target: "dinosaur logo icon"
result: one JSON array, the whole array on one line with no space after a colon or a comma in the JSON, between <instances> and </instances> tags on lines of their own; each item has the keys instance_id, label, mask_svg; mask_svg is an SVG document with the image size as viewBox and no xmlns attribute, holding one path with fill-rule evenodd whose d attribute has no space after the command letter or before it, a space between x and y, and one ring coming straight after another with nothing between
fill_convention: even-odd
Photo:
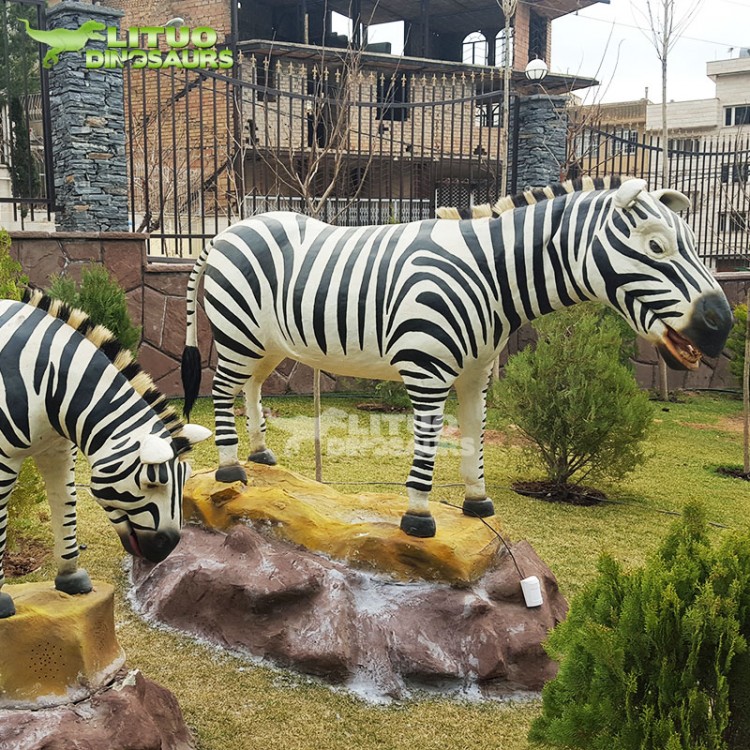
<instances>
[{"instance_id":1,"label":"dinosaur logo icon","mask_svg":"<svg viewBox=\"0 0 750 750\"><path fill-rule=\"evenodd\" d=\"M106 26L101 22L92 20L86 21L77 30L65 29L41 30L31 28L28 19L22 18L20 20L26 25L26 34L34 40L50 47L42 61L43 67L49 69L59 61L59 55L63 52L77 52L82 50L89 41L106 41L105 37L97 32L105 30Z\"/></svg>"}]
</instances>

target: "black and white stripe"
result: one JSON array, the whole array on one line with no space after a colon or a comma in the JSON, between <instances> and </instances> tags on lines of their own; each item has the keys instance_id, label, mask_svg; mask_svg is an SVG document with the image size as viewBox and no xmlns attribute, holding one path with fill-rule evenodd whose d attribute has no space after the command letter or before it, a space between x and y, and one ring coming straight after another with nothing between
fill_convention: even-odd
<instances>
[{"instance_id":1,"label":"black and white stripe","mask_svg":"<svg viewBox=\"0 0 750 750\"><path fill-rule=\"evenodd\" d=\"M190 467L178 457L190 448L191 443L211 435L207 429L183 424L148 378L105 328L94 326L84 314L34 292L23 302L0 300L0 587L4 580L2 557L5 549L9 499L24 458L33 457L45 481L54 531L54 552L58 568L57 587L72 594L91 589L87 575L77 568L75 459L80 448L92 465L91 492L106 512L127 550L156 561L164 558L175 546L180 537L182 489ZM7 595L0 594L0 616L12 615L12 603Z\"/></svg>"},{"instance_id":2,"label":"black and white stripe","mask_svg":"<svg viewBox=\"0 0 750 750\"><path fill-rule=\"evenodd\" d=\"M543 192L495 219L456 221L429 220L407 224L351 228L335 227L294 213L269 213L240 222L218 235L204 250L191 273L187 293L188 327L183 366L187 414L197 393L201 362L197 351L196 302L198 281L204 276L205 304L219 358L213 389L220 468L216 478L230 480L245 477L238 463L233 403L240 390L245 391L252 460L274 461L265 444L259 389L265 379L286 356L336 374L404 381L414 408L414 461L407 483L409 502L404 528L412 534L435 533L427 505L445 400L452 386L457 390L464 451L460 469L466 486L466 513L490 514L492 505L486 498L482 458L486 386L491 365L512 332L526 321L583 300L604 300L624 316L636 331L661 346L670 335L687 348L677 331L690 331L692 342L712 354L725 336L727 305L722 293L695 253L693 234L672 209L684 208L688 199L674 191L647 192L642 180L630 180L615 190ZM721 331L702 333L703 322L696 319L695 304L708 298L718 301Z\"/></svg>"}]
</instances>

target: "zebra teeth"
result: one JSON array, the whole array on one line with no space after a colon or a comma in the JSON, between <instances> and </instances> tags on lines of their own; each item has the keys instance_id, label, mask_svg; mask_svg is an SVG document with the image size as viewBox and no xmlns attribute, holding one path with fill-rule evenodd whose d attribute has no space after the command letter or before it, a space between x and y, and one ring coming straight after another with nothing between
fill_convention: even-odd
<instances>
[{"instance_id":1,"label":"zebra teeth","mask_svg":"<svg viewBox=\"0 0 750 750\"><path fill-rule=\"evenodd\" d=\"M673 356L677 359L688 369L694 370L698 368L703 353L696 347L685 337L670 327L667 327L667 332L663 342Z\"/></svg>"}]
</instances>

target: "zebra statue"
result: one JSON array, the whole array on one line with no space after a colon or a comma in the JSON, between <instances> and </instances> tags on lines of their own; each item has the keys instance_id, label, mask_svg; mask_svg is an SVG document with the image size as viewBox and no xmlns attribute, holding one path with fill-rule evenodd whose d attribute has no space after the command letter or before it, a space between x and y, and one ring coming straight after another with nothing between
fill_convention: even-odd
<instances>
[{"instance_id":1,"label":"zebra statue","mask_svg":"<svg viewBox=\"0 0 750 750\"><path fill-rule=\"evenodd\" d=\"M79 551L76 539L76 507L75 460L79 448L91 463L91 493L107 514L127 552L157 563L167 557L179 541L182 515L182 490L191 468L181 458L193 444L210 436L212 432L198 425L184 425L127 350L123 350L107 329L95 325L83 314L36 292L27 294L22 302L0 299L0 589L4 583L3 558L5 552L8 502L24 459L32 455L46 484L54 535L54 555L57 566L56 589L70 594L85 593L93 588L87 572L78 566ZM16 613L11 596L0 591L0 619Z\"/></svg>"},{"instance_id":2,"label":"zebra statue","mask_svg":"<svg viewBox=\"0 0 750 750\"><path fill-rule=\"evenodd\" d=\"M696 255L694 234L676 212L690 205L685 195L673 190L648 191L643 180L632 179L616 189L569 192L509 210L496 219L454 221L426 220L397 225L338 228L295 213L275 212L249 218L231 226L209 242L194 265L187 287L187 332L182 371L188 415L199 390L200 370L196 320L197 284L204 275L205 307L219 355L213 388L220 481L247 480L238 460L233 408L236 395L244 388L252 462L276 463L265 442L260 396L263 381L285 357L340 375L403 381L414 408L414 457L407 483L408 505L400 526L408 535L428 537L436 533L428 502L445 401L452 386L456 389L463 442L461 473L465 486L464 513L484 517L495 512L486 494L483 465L486 390L492 363L513 331L536 317L585 300L600 300L618 311L638 333L659 347L672 368L696 369L703 354L716 357L722 350L733 320L724 293Z\"/></svg>"}]
</instances>

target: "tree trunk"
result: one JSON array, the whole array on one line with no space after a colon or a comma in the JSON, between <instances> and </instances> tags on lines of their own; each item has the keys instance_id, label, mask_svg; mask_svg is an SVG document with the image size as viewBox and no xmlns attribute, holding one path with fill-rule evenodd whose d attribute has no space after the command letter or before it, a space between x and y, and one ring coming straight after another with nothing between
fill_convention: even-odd
<instances>
[{"instance_id":1,"label":"tree trunk","mask_svg":"<svg viewBox=\"0 0 750 750\"><path fill-rule=\"evenodd\" d=\"M313 388L314 404L314 441L315 463L315 475L316 481L323 482L322 463L321 425L320 370L316 368L314 371Z\"/></svg>"}]
</instances>

